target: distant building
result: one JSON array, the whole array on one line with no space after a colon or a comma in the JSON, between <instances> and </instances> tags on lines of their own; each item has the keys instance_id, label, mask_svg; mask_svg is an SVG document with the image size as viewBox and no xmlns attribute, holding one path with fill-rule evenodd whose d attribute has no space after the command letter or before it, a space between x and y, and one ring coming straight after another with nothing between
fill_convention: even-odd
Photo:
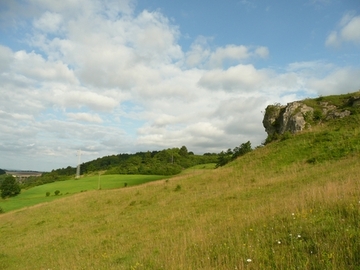
<instances>
[{"instance_id":1,"label":"distant building","mask_svg":"<svg viewBox=\"0 0 360 270\"><path fill-rule=\"evenodd\" d=\"M7 176L8 175L11 175L16 178L18 182L22 182L26 180L27 178L32 177L38 177L42 175L42 172L32 171L6 171Z\"/></svg>"}]
</instances>

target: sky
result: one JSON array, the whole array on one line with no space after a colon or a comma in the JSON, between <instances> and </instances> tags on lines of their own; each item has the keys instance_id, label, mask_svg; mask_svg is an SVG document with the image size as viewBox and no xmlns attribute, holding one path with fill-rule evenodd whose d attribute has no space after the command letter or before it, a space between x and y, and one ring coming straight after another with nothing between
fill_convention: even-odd
<instances>
[{"instance_id":1,"label":"sky","mask_svg":"<svg viewBox=\"0 0 360 270\"><path fill-rule=\"evenodd\" d=\"M0 168L9 169L49 171L69 166L76 167L78 160L77 152L81 149L81 163L108 155L159 150L183 146L197 154L226 151L248 141L255 147L263 143L267 135L262 124L263 114L267 105L277 103L285 104L293 101L327 95L354 92L360 90L360 0L207 0L171 0L0 0Z\"/></svg>"}]
</instances>

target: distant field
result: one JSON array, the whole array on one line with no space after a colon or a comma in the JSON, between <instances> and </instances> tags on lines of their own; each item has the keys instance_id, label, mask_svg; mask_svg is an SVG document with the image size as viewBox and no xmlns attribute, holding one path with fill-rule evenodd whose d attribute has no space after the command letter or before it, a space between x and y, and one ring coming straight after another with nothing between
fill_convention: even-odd
<instances>
[{"instance_id":1,"label":"distant field","mask_svg":"<svg viewBox=\"0 0 360 270\"><path fill-rule=\"evenodd\" d=\"M52 201L59 198L77 193L93 190L104 189L124 188L126 182L128 187L162 179L167 178L167 176L151 175L100 175L100 178L97 174L96 176L90 176L77 179L73 179L64 181L60 181L43 185L37 186L27 190L23 190L18 196L4 200L0 200L0 207L6 212L38 204ZM61 191L58 196L54 195L56 190ZM46 192L50 192L50 196L46 196Z\"/></svg>"}]
</instances>

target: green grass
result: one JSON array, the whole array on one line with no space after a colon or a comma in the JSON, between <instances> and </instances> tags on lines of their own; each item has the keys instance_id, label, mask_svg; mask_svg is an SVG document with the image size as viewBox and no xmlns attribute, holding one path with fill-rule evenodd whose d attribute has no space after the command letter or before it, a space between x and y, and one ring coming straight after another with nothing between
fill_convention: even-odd
<instances>
[{"instance_id":1,"label":"green grass","mask_svg":"<svg viewBox=\"0 0 360 270\"><path fill-rule=\"evenodd\" d=\"M55 182L34 187L27 190L22 190L21 194L15 197L9 198L5 200L0 200L0 207L6 212L38 204L52 201L59 198L72 195L78 193L92 190L121 188L125 187L125 182L128 187L166 178L165 176L147 175L98 175L96 176L86 176L81 178ZM56 190L61 191L58 196L54 195ZM51 196L45 196L48 191Z\"/></svg>"},{"instance_id":2,"label":"green grass","mask_svg":"<svg viewBox=\"0 0 360 270\"><path fill-rule=\"evenodd\" d=\"M209 163L207 164L202 164L193 166L182 171L181 174L186 174L198 172L202 173L202 170L210 170L215 169L216 165L216 163Z\"/></svg>"},{"instance_id":3,"label":"green grass","mask_svg":"<svg viewBox=\"0 0 360 270\"><path fill-rule=\"evenodd\" d=\"M359 201L360 195L358 177L359 155L316 164L294 163L280 170L261 165L261 158L272 153L272 146L262 148L242 157L227 167L195 174L183 175L167 180L156 181L131 188L83 192L35 207L1 215L0 228L3 244L0 248L0 269L202 269L356 269L355 265L359 265Z\"/></svg>"}]
</instances>

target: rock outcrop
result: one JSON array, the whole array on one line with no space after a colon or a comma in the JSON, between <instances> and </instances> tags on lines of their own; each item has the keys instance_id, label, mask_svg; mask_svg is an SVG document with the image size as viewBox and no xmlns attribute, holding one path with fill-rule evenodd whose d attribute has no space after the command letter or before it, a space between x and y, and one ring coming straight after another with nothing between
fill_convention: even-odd
<instances>
[{"instance_id":1,"label":"rock outcrop","mask_svg":"<svg viewBox=\"0 0 360 270\"><path fill-rule=\"evenodd\" d=\"M312 125L337 118L342 118L350 115L352 108L360 108L360 93L358 92L351 96L347 95L346 97L339 96L339 100L343 102L340 106L339 104L335 105L326 99L322 97L312 100L297 101L289 103L286 105L274 104L276 105L269 105L266 109L263 121L263 125L269 137L275 134L284 134L285 132L296 133L305 129L309 129ZM314 104L314 106L309 106L309 104Z\"/></svg>"},{"instance_id":2,"label":"rock outcrop","mask_svg":"<svg viewBox=\"0 0 360 270\"><path fill-rule=\"evenodd\" d=\"M307 122L305 119L307 115L313 114L313 108L306 105L300 102L292 102L284 106L276 104L277 105L270 105L266 108L266 112L263 120L263 124L267 133L271 136L275 133L282 134L288 131L295 133L301 131L306 128Z\"/></svg>"}]
</instances>

